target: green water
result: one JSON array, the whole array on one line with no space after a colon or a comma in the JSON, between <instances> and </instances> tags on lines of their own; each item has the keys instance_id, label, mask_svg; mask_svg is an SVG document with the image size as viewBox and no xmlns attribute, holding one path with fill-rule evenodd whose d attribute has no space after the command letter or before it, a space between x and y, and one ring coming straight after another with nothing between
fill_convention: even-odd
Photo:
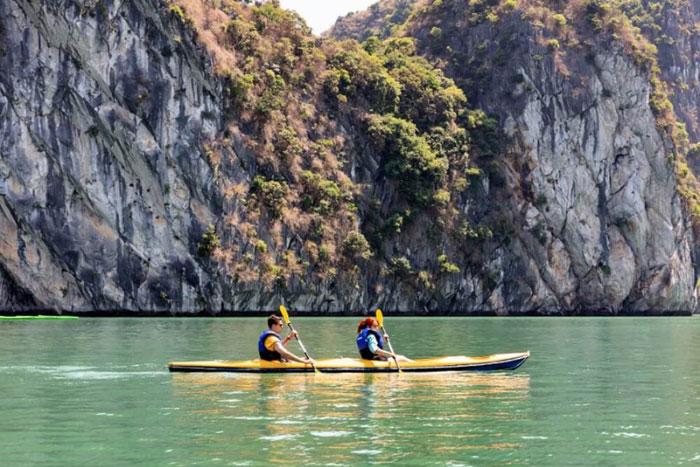
<instances>
[{"instance_id":1,"label":"green water","mask_svg":"<svg viewBox=\"0 0 700 467\"><path fill-rule=\"evenodd\" d=\"M396 351L415 358L442 355L473 355L530 350L533 356L515 372L409 374L283 375L167 373L168 360L243 359L256 357L256 338L264 326L264 319L82 319L75 321L0 321L0 464L5 465L253 465L268 464L349 465L381 463L412 465L659 465L700 463L700 318L385 318ZM316 357L355 356L354 328L359 318L292 318L308 350ZM300 354L294 342L288 348Z\"/></svg>"}]
</instances>

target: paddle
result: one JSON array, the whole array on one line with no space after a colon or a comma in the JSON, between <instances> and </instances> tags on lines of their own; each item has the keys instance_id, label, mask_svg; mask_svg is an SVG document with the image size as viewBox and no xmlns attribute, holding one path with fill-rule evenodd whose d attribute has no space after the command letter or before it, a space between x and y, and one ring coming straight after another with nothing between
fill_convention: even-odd
<instances>
[{"instance_id":1,"label":"paddle","mask_svg":"<svg viewBox=\"0 0 700 467\"><path fill-rule=\"evenodd\" d=\"M387 339L391 353L394 354L394 351L390 340L388 334L385 329L383 325L383 315L381 310L377 308L376 313L376 318L379 325L383 332L387 337ZM397 367L399 375L402 373L397 357L393 357Z\"/></svg>"},{"instance_id":2,"label":"paddle","mask_svg":"<svg viewBox=\"0 0 700 467\"><path fill-rule=\"evenodd\" d=\"M289 317L286 307L280 304L280 312L282 313L284 320L292 332L294 332L294 329L291 323ZM299 344L306 358L311 359L305 348L299 336L295 332L295 337ZM319 373L319 371L312 362L311 364L313 369L315 373Z\"/></svg>"}]
</instances>

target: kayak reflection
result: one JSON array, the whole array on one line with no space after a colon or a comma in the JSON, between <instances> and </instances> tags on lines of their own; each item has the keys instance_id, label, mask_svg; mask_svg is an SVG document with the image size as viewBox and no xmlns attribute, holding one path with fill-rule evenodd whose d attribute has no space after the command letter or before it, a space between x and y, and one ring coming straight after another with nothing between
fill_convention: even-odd
<instances>
[{"instance_id":1,"label":"kayak reflection","mask_svg":"<svg viewBox=\"0 0 700 467\"><path fill-rule=\"evenodd\" d=\"M515 400L529 397L530 379L529 374L491 373L408 373L400 375L394 373L340 374L293 374L276 375L254 374L188 373L172 375L172 384L176 397L206 399L214 402L221 399L222 394L237 394L252 397L276 414L284 407L294 406L295 412L302 403L322 400L332 414L338 408L367 406L388 407L409 399L413 401L446 397L463 401L490 396L511 397ZM246 409L235 403L237 413Z\"/></svg>"},{"instance_id":2,"label":"kayak reflection","mask_svg":"<svg viewBox=\"0 0 700 467\"><path fill-rule=\"evenodd\" d=\"M530 375L505 373L316 374L291 374L277 375L255 374L201 373L174 374L171 379L173 396L180 408L175 414L186 427L199 422L217 429L202 429L200 438L191 442L211 446L223 443L223 438L235 443L239 458L272 463L300 463L326 456L342 463L365 463L361 453L380 453L400 456L395 447L429 443L430 449L459 454L477 449L506 450L516 448L519 441L500 439L498 433L505 422L530 420ZM283 456L278 448L290 449ZM272 442L276 448L267 449Z\"/></svg>"}]
</instances>

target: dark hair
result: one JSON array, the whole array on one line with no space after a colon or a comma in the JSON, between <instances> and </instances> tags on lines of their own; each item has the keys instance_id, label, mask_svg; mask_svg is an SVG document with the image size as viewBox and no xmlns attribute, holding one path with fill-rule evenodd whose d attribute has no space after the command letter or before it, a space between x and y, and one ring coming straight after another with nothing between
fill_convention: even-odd
<instances>
[{"instance_id":1,"label":"dark hair","mask_svg":"<svg viewBox=\"0 0 700 467\"><path fill-rule=\"evenodd\" d=\"M375 319L371 317L370 317L361 321L358 326L357 333L359 334L363 329L376 325L377 323Z\"/></svg>"},{"instance_id":2,"label":"dark hair","mask_svg":"<svg viewBox=\"0 0 700 467\"><path fill-rule=\"evenodd\" d=\"M282 318L276 315L273 314L269 316L267 320L268 328L270 328L275 324L282 322Z\"/></svg>"}]
</instances>

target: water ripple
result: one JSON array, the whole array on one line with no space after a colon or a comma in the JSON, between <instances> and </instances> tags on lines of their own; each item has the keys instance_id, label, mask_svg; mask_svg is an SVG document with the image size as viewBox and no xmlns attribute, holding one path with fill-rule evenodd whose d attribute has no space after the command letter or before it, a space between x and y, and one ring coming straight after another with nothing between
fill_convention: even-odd
<instances>
[{"instance_id":1,"label":"water ripple","mask_svg":"<svg viewBox=\"0 0 700 467\"><path fill-rule=\"evenodd\" d=\"M312 436L325 438L330 437L335 437L346 436L352 434L352 432L348 431L311 431L310 433Z\"/></svg>"}]
</instances>

